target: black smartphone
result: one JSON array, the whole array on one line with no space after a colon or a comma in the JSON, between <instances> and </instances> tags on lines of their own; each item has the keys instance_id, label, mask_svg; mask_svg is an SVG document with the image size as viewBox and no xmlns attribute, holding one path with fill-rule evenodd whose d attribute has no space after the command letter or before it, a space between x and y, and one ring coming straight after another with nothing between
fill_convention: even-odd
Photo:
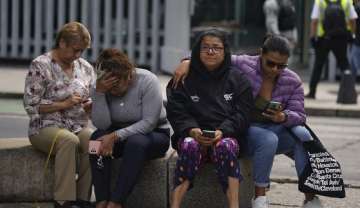
<instances>
[{"instance_id":1,"label":"black smartphone","mask_svg":"<svg viewBox=\"0 0 360 208\"><path fill-rule=\"evenodd\" d=\"M282 108L282 104L280 102L274 101L270 101L268 107L268 108L276 111L280 111Z\"/></svg>"},{"instance_id":2,"label":"black smartphone","mask_svg":"<svg viewBox=\"0 0 360 208\"><path fill-rule=\"evenodd\" d=\"M215 138L215 131L209 130L202 130L202 136L210 138Z\"/></svg>"}]
</instances>

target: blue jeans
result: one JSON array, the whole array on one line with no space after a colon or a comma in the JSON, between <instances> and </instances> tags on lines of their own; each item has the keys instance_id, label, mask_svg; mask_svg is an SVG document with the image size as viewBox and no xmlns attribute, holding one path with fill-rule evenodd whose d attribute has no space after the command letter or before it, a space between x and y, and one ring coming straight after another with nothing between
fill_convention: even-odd
<instances>
[{"instance_id":1,"label":"blue jeans","mask_svg":"<svg viewBox=\"0 0 360 208\"><path fill-rule=\"evenodd\" d=\"M270 175L275 154L280 154L293 153L297 173L298 177L304 169L308 161L308 156L300 142L312 140L311 135L304 126L298 126L292 127L291 130L301 141L295 140L293 137L284 126L276 124L265 124L255 123L250 126L247 136L248 144L248 149L247 154L252 158L253 164L253 172L255 185L259 187L268 187L270 180Z\"/></svg>"},{"instance_id":2,"label":"blue jeans","mask_svg":"<svg viewBox=\"0 0 360 208\"><path fill-rule=\"evenodd\" d=\"M356 79L357 72L358 73L360 73L360 47L359 45L353 44L351 49L350 58L350 63L353 74Z\"/></svg>"}]
</instances>

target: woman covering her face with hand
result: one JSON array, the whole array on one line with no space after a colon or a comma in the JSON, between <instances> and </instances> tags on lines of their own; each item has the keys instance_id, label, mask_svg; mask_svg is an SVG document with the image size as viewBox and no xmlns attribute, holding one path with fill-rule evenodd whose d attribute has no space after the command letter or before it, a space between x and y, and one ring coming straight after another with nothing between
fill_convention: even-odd
<instances>
[{"instance_id":1,"label":"woman covering her face with hand","mask_svg":"<svg viewBox=\"0 0 360 208\"><path fill-rule=\"evenodd\" d=\"M231 59L229 46L224 32L217 29L210 29L200 34L193 48L189 74L185 79L176 89L171 87L173 80L169 82L167 89L168 102L167 107L168 118L173 128L172 147L177 150L179 157L176 166L174 182L175 186L172 197L171 208L178 208L187 190L192 187L192 183L197 172L205 162L210 161L215 163L217 175L228 200L229 207L234 208L239 207L239 200L238 195L239 191L240 169L237 158L243 139L249 124L249 117L250 109L253 104L253 99L249 82L245 78L239 71L230 67ZM206 129L214 132L212 136Z\"/></svg>"},{"instance_id":2,"label":"woman covering her face with hand","mask_svg":"<svg viewBox=\"0 0 360 208\"><path fill-rule=\"evenodd\" d=\"M119 208L124 206L129 195L135 185L146 160L152 159L164 156L169 147L170 137L169 139L170 127L167 121L159 82L156 76L147 70L137 68L131 63L126 55L116 49L106 49L99 56L96 63L96 69L99 76L93 93L92 122L97 129L93 134L91 139L100 142L100 148L98 153L90 155L90 160L96 199L97 203L96 208ZM111 189L111 182L112 162L121 162L119 172L116 178L115 188ZM117 158L122 156L122 160L112 160L113 157Z\"/></svg>"}]
</instances>

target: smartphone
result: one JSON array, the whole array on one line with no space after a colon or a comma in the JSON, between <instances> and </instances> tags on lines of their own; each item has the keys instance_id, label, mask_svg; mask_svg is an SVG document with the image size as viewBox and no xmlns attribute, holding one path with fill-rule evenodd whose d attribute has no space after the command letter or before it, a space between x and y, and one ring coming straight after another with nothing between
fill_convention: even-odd
<instances>
[{"instance_id":1,"label":"smartphone","mask_svg":"<svg viewBox=\"0 0 360 208\"><path fill-rule=\"evenodd\" d=\"M274 101L270 101L268 105L268 108L276 111L280 111L282 108L282 104L280 102Z\"/></svg>"},{"instance_id":2,"label":"smartphone","mask_svg":"<svg viewBox=\"0 0 360 208\"><path fill-rule=\"evenodd\" d=\"M88 149L89 154L99 154L100 147L101 143L101 141L97 140L90 140L89 143L89 151Z\"/></svg>"},{"instance_id":3,"label":"smartphone","mask_svg":"<svg viewBox=\"0 0 360 208\"><path fill-rule=\"evenodd\" d=\"M209 130L202 130L202 136L210 138L215 138L215 131Z\"/></svg>"}]
</instances>

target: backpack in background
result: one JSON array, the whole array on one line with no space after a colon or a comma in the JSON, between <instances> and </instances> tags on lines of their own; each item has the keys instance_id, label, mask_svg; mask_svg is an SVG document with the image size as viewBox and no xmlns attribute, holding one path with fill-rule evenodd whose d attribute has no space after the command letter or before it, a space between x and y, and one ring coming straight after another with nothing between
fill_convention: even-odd
<instances>
[{"instance_id":1,"label":"backpack in background","mask_svg":"<svg viewBox=\"0 0 360 208\"><path fill-rule=\"evenodd\" d=\"M325 1L327 5L324 12L323 26L325 34L325 37L330 37L328 38L337 37L346 37L347 35L347 30L346 23L345 12L342 6L341 5L341 0L337 0L334 2L329 0L325 0Z\"/></svg>"},{"instance_id":2,"label":"backpack in background","mask_svg":"<svg viewBox=\"0 0 360 208\"><path fill-rule=\"evenodd\" d=\"M357 13L359 17L357 20L356 18L356 34L355 43L358 45L360 45L360 19L359 19L360 17L360 1L358 2L354 5L355 9L355 10Z\"/></svg>"},{"instance_id":3,"label":"backpack in background","mask_svg":"<svg viewBox=\"0 0 360 208\"><path fill-rule=\"evenodd\" d=\"M285 31L294 29L296 26L296 12L294 6L293 7L292 3L288 2L283 3L283 0L277 0L278 6L279 4L278 23L278 27L280 31Z\"/></svg>"}]
</instances>

